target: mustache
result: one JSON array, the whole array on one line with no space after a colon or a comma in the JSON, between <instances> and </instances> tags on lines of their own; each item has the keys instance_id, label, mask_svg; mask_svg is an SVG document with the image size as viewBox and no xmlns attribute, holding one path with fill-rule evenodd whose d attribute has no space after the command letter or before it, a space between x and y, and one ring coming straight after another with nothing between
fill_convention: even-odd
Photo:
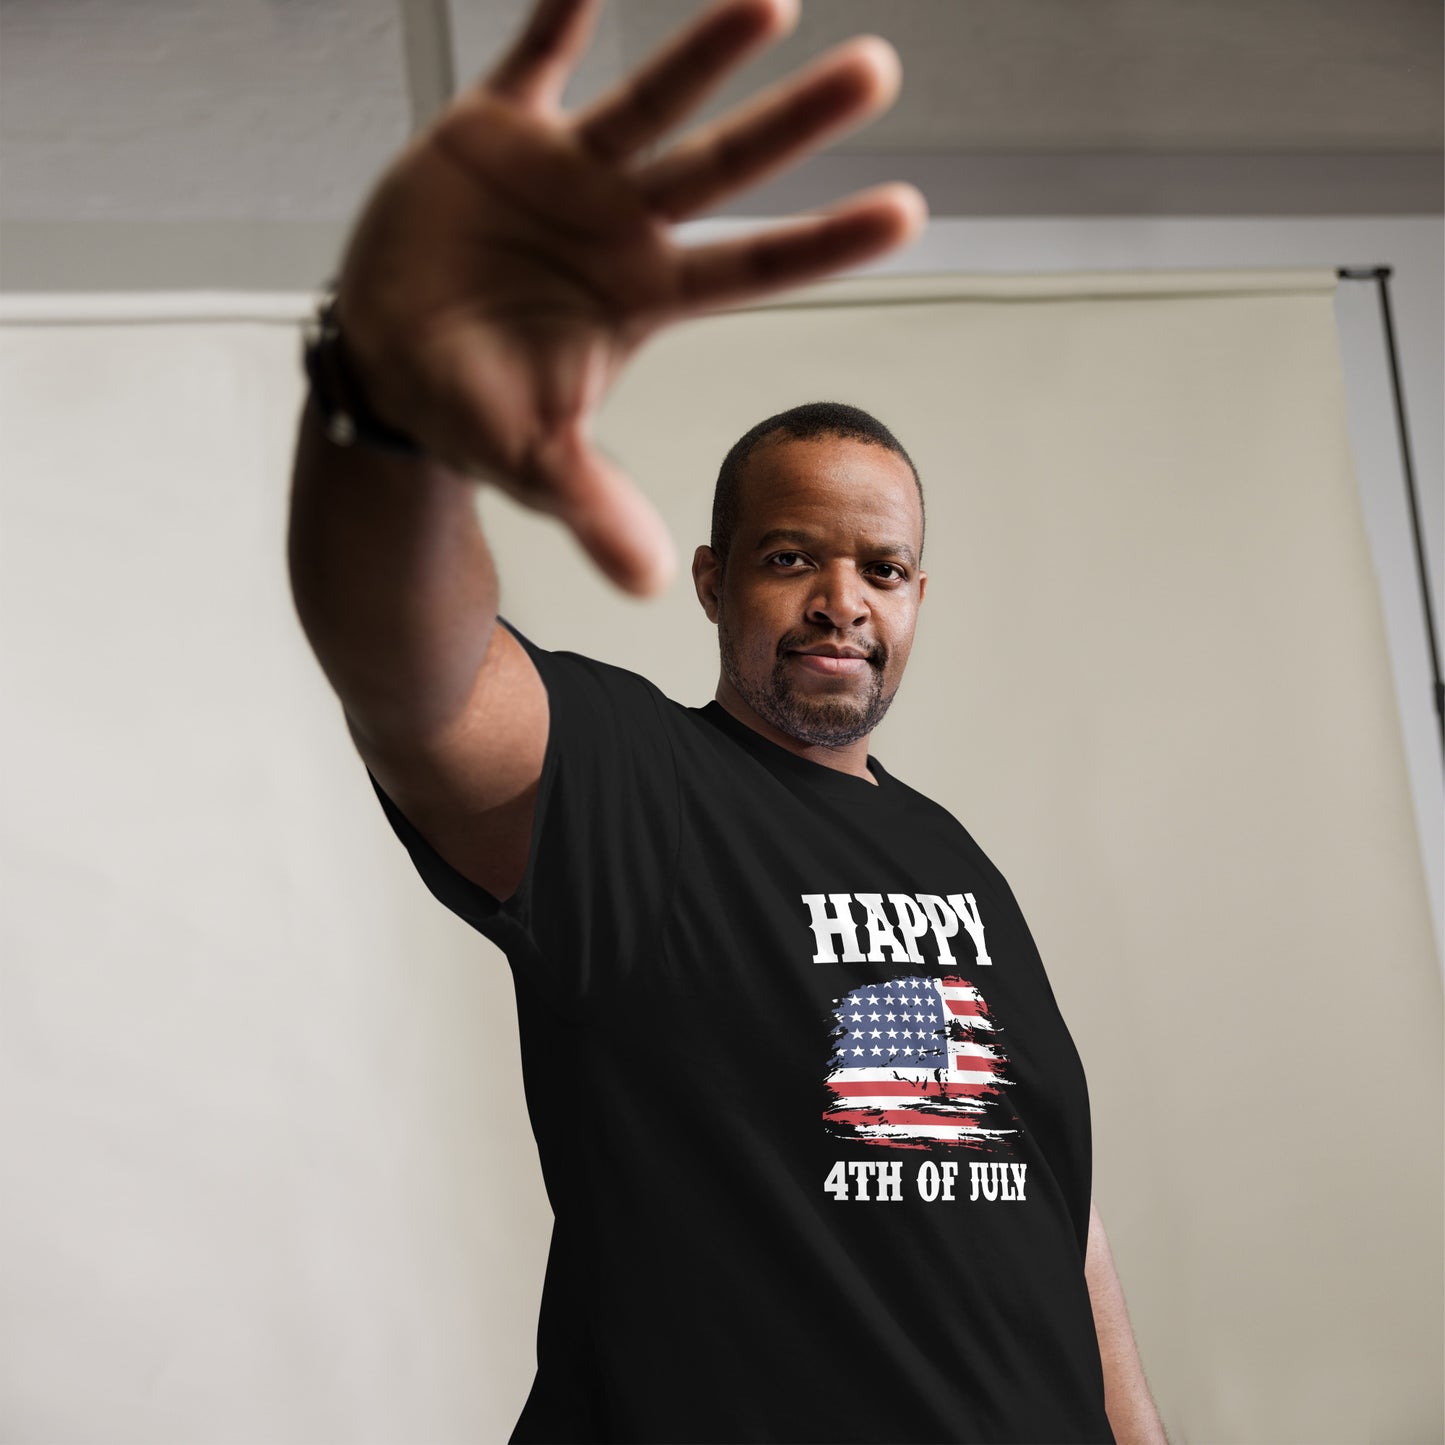
<instances>
[{"instance_id":1,"label":"mustache","mask_svg":"<svg viewBox=\"0 0 1445 1445\"><path fill-rule=\"evenodd\" d=\"M882 666L887 657L887 650L882 644L844 638L822 637L795 637L789 636L781 640L778 650L778 658L793 650L832 645L854 648L863 653L867 661L874 666Z\"/></svg>"}]
</instances>

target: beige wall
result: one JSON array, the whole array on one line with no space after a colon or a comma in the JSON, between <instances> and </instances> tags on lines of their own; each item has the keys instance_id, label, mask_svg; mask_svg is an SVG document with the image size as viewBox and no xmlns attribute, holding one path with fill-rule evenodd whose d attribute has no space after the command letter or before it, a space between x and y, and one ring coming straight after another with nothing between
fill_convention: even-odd
<instances>
[{"instance_id":1,"label":"beige wall","mask_svg":"<svg viewBox=\"0 0 1445 1445\"><path fill-rule=\"evenodd\" d=\"M705 532L708 489L725 447L759 417L803 399L842 398L874 410L909 446L928 486L930 588L910 675L874 748L896 772L954 809L1008 875L1028 915L1089 1072L1097 1141L1097 1185L1150 1375L1174 1441L1411 1441L1439 1438L1440 987L1382 621L1348 441L1331 272L860 280L669 333L639 358L605 409L600 437L663 506L685 553ZM193 297L174 324L15 325L0 335L7 544L3 576L9 739L4 845L14 893L7 910L4 1249L13 1263L0 1413L15 1438L314 1441L503 1439L525 1392L547 1220L522 1111L505 967L489 945L434 905L390 835L293 616L284 577L285 475L298 392L293 301L267 322L209 321ZM556 530L489 495L482 508L503 559L505 612L538 640L633 665L688 702L711 695L716 652L684 579L652 605L612 595Z\"/></svg>"}]
</instances>

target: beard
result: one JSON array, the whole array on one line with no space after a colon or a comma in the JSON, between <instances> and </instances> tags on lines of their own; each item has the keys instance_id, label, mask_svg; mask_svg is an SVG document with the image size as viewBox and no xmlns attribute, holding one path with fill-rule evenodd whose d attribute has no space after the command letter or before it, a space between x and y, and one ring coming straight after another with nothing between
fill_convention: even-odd
<instances>
[{"instance_id":1,"label":"beard","mask_svg":"<svg viewBox=\"0 0 1445 1445\"><path fill-rule=\"evenodd\" d=\"M739 639L733 634L725 610L719 613L719 642L722 671L731 685L756 713L781 731L811 745L839 747L851 744L871 733L887 713L897 689L884 693L883 665L887 654L877 647L868 654L869 672L867 686L861 695L809 695L798 688L790 675L786 651L787 646L808 647L813 641L807 638L790 643L787 638L770 672L758 683L745 677L740 664Z\"/></svg>"}]
</instances>

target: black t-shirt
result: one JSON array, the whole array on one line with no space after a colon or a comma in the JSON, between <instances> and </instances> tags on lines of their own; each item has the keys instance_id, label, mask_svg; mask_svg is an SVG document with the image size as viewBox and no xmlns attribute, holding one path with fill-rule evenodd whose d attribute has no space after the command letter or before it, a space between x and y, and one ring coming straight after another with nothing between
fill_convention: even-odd
<instances>
[{"instance_id":1,"label":"black t-shirt","mask_svg":"<svg viewBox=\"0 0 1445 1445\"><path fill-rule=\"evenodd\" d=\"M712 703L678 705L638 674L570 652L542 650L507 624L534 661L549 694L550 724L525 878L503 904L443 860L371 778L387 816L434 896L505 950L516 988L525 1093L555 1222L537 1333L537 1375L510 1442L1052 1442L1112 1442L1084 1266L1091 1192L1091 1132L1085 1073L1009 884L956 818L868 758L874 783L791 754Z\"/></svg>"}]
</instances>

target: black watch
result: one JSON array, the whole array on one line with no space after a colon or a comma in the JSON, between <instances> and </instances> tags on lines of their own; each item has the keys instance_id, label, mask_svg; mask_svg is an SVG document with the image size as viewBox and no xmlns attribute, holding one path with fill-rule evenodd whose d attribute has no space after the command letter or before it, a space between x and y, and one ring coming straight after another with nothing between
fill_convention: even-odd
<instances>
[{"instance_id":1,"label":"black watch","mask_svg":"<svg viewBox=\"0 0 1445 1445\"><path fill-rule=\"evenodd\" d=\"M303 363L310 382L310 398L316 407L328 439L338 446L364 446L398 455L421 456L424 451L411 436L384 423L370 407L349 360L336 318L336 296L334 284L329 285L313 316L308 319L303 335Z\"/></svg>"}]
</instances>

